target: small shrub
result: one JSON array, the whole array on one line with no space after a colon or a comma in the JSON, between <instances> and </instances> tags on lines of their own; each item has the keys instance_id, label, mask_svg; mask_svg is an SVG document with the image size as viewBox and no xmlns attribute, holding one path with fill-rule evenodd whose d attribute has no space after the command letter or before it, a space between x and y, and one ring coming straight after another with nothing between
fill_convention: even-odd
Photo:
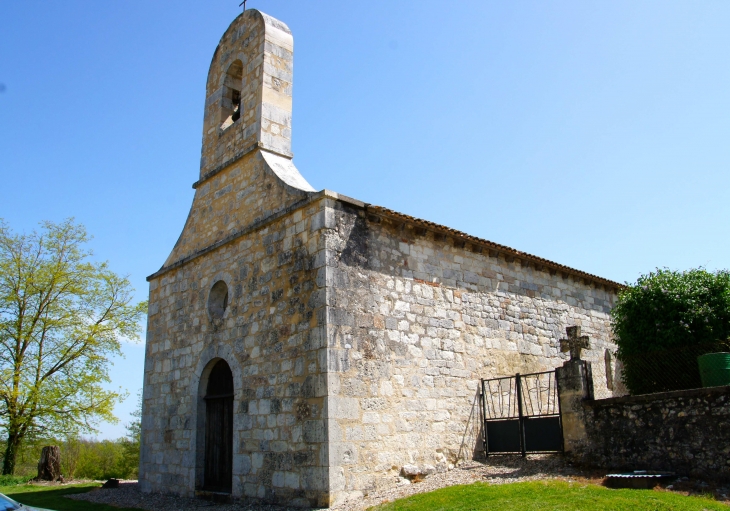
<instances>
[{"instance_id":1,"label":"small shrub","mask_svg":"<svg viewBox=\"0 0 730 511\"><path fill-rule=\"evenodd\" d=\"M25 484L33 477L31 476L4 475L0 475L0 486L16 486L20 485Z\"/></svg>"}]
</instances>

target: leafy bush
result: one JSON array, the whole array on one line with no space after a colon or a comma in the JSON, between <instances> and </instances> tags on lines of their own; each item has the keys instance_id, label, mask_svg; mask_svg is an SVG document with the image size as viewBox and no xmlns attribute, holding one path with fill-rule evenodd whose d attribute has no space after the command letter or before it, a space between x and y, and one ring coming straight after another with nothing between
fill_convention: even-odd
<instances>
[{"instance_id":1,"label":"leafy bush","mask_svg":"<svg viewBox=\"0 0 730 511\"><path fill-rule=\"evenodd\" d=\"M78 463L74 474L74 478L102 480L119 475L116 468L121 458L121 447L118 443L107 440L98 441L82 440L80 443L80 453Z\"/></svg>"},{"instance_id":2,"label":"leafy bush","mask_svg":"<svg viewBox=\"0 0 730 511\"><path fill-rule=\"evenodd\" d=\"M628 287L619 294L618 301L611 313L615 338L619 347L617 356L623 364L623 380L632 395L688 388L701 387L697 358L700 354L730 350L730 271L709 272L701 268L681 272L660 269L639 278L636 284Z\"/></svg>"}]
</instances>

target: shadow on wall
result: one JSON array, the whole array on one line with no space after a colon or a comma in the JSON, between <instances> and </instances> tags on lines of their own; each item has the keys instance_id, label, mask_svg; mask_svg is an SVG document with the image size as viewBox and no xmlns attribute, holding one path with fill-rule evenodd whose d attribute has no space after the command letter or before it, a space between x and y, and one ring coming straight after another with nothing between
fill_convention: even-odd
<instances>
[{"instance_id":1,"label":"shadow on wall","mask_svg":"<svg viewBox=\"0 0 730 511\"><path fill-rule=\"evenodd\" d=\"M485 451L483 441L483 436L484 419L480 404L480 392L477 387L474 398L472 402L471 411L467 421L457 457L457 461L463 459L485 459ZM465 454L471 450L471 457L467 458Z\"/></svg>"},{"instance_id":2,"label":"shadow on wall","mask_svg":"<svg viewBox=\"0 0 730 511\"><path fill-rule=\"evenodd\" d=\"M343 211L347 214L342 216L338 220L336 227L339 237L345 242L341 252L341 261L348 266L370 269L368 255L368 241L370 234L368 223L358 210L348 206L343 206Z\"/></svg>"}]
</instances>

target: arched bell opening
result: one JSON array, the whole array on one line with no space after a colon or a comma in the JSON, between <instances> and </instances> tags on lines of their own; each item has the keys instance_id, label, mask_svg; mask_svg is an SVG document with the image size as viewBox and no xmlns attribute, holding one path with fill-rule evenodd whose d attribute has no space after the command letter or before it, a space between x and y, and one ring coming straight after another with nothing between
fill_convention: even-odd
<instances>
[{"instance_id":1,"label":"arched bell opening","mask_svg":"<svg viewBox=\"0 0 730 511\"><path fill-rule=\"evenodd\" d=\"M218 359L213 366L208 376L203 400L205 409L204 422L204 437L202 489L208 491L230 493L232 488L233 448L233 423L234 389L232 372L225 360Z\"/></svg>"},{"instance_id":2,"label":"arched bell opening","mask_svg":"<svg viewBox=\"0 0 730 511\"><path fill-rule=\"evenodd\" d=\"M243 65L240 60L235 60L229 67L224 78L221 102L221 129L226 129L234 123L241 117L242 109L242 97Z\"/></svg>"}]
</instances>

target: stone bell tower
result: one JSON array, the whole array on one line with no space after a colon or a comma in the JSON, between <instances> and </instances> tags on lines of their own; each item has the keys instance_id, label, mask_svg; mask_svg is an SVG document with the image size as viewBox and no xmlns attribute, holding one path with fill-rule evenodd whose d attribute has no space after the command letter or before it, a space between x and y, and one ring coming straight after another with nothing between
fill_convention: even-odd
<instances>
[{"instance_id":1,"label":"stone bell tower","mask_svg":"<svg viewBox=\"0 0 730 511\"><path fill-rule=\"evenodd\" d=\"M165 263L166 267L229 237L257 220L261 220L301 199L314 190L301 175L291 161L293 49L293 37L286 24L257 10L250 9L238 16L223 35L214 53L207 79L199 179L193 184L196 194L185 228L173 251Z\"/></svg>"},{"instance_id":2,"label":"stone bell tower","mask_svg":"<svg viewBox=\"0 0 730 511\"><path fill-rule=\"evenodd\" d=\"M256 148L262 148L284 157L291 159L292 76L293 70L293 40L291 32L285 24L257 10L247 10L232 24L222 39L213 57L207 81L201 164L201 179L216 172L237 158Z\"/></svg>"}]
</instances>

